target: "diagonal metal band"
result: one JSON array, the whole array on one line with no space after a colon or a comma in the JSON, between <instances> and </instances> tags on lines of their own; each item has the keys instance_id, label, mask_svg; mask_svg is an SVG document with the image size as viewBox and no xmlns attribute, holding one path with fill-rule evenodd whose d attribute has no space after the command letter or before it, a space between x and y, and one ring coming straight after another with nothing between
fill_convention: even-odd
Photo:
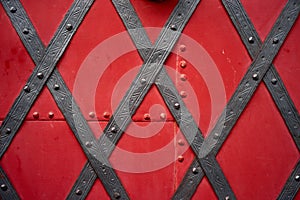
<instances>
[{"instance_id":1,"label":"diagonal metal band","mask_svg":"<svg viewBox=\"0 0 300 200\"><path fill-rule=\"evenodd\" d=\"M0 195L2 199L7 200L5 199L14 200L19 200L20 198L15 190L9 181L3 169L0 166Z\"/></svg>"},{"instance_id":2,"label":"diagonal metal band","mask_svg":"<svg viewBox=\"0 0 300 200\"><path fill-rule=\"evenodd\" d=\"M118 140L123 132L126 128L129 122L124 122L120 125L120 119L127 117L131 117L156 78L157 81L156 75L149 77L150 72L157 74L163 66L163 64L173 47L189 18L195 9L199 1L189 2L191 1L182 1L178 3L168 20L163 30L158 38L155 46L153 48L149 39L143 29L139 29L137 25L140 21L130 2L125 0L123 2L114 0L113 3L117 10L125 25L131 25L128 29L130 35L140 34L140 39L139 43L144 46L139 46L138 49L145 61L145 63L137 77L118 108L113 117L114 117L109 123L99 141L105 149L108 157L115 146L107 147L110 144L114 145ZM83 194L87 195L93 184L96 179L95 175L89 173L90 169L90 165L86 164L71 191L67 199L82 199L86 197L83 195L79 198L74 195L77 188L82 188ZM83 184L82 180L88 180L88 184ZM155 68L151 66L153 62L156 63ZM136 91L134 95L130 96L132 91ZM128 102L128 99L133 100L134 103ZM122 113L122 109L126 111L126 113ZM140 87L136 89L132 87ZM138 99L134 96L139 96ZM174 101L171 105L174 106ZM125 106L133 105L129 107ZM180 16L179 18L175 16Z\"/></svg>"},{"instance_id":3,"label":"diagonal metal band","mask_svg":"<svg viewBox=\"0 0 300 200\"><path fill-rule=\"evenodd\" d=\"M59 72L55 68L47 82L47 85L57 104L60 109L64 115L70 127L77 138L78 139L79 132L75 124L74 125L73 113L78 113L79 118L77 119L77 123L83 123L85 128L89 126L80 111L80 110L74 101L71 93L64 82ZM44 52L44 47L34 28L21 4L19 1L15 1L14 4L22 14L22 18L16 18L13 14L10 18L12 22L24 45L27 49L35 63L38 64L40 61L41 56L39 56L39 52ZM112 168L106 168L105 173L101 168L103 176L102 175L101 179L105 188L108 192L111 197L116 197L119 195L126 196L126 192L120 181ZM25 37L22 37L22 31L24 27L30 30L31 30L31 35L29 38ZM93 136L92 132L89 128L85 130L88 135ZM78 188L75 195L80 196L82 192ZM10 11L10 7L6 6L5 8L8 13ZM89 155L89 150L84 150L87 155ZM90 173L95 175L94 170L90 170ZM59 87L59 88L52 87L55 85ZM17 22L22 19L22 23ZM32 42L36 46L31 46ZM23 27L20 27L19 24L21 24ZM34 51L31 49L38 49ZM115 181L110 181L113 179Z\"/></svg>"},{"instance_id":4,"label":"diagonal metal band","mask_svg":"<svg viewBox=\"0 0 300 200\"><path fill-rule=\"evenodd\" d=\"M216 155L223 142L224 142L231 130L241 113L252 96L257 86L266 72L273 59L277 53L286 36L297 18L299 11L295 2L288 2L274 26L260 52L258 57L252 64L227 106L223 112L216 125L205 141L205 145L201 147L201 150L210 149ZM193 176L191 169L186 174L177 191L176 192L174 197L183 197L186 189L190 194L194 193L197 187L202 179L200 174L198 179ZM195 169L199 167L195 159L192 165ZM194 180L191 184L187 184L191 177ZM246 17L245 11L239 11L243 14L241 16ZM185 185L192 185L187 189ZM280 31L276 32L280 26ZM270 54L264 54L270 51ZM287 23L286 27L282 27ZM255 30L254 28L250 28L251 30ZM272 49L273 45L275 49ZM238 102L242 100L242 103ZM236 107L233 105L239 105ZM248 22L250 23L249 17Z\"/></svg>"}]
</instances>

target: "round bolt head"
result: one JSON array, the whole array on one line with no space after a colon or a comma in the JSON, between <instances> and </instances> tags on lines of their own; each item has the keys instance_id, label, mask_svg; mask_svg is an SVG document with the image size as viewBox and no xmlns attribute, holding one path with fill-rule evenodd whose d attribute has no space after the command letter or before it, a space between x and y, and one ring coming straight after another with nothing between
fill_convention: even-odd
<instances>
[{"instance_id":1,"label":"round bolt head","mask_svg":"<svg viewBox=\"0 0 300 200\"><path fill-rule=\"evenodd\" d=\"M160 116L161 119L164 120L166 119L166 114L165 113L161 113Z\"/></svg>"},{"instance_id":2,"label":"round bolt head","mask_svg":"<svg viewBox=\"0 0 300 200\"><path fill-rule=\"evenodd\" d=\"M185 144L184 140L180 139L179 138L178 143L180 146L184 146Z\"/></svg>"},{"instance_id":3,"label":"round bolt head","mask_svg":"<svg viewBox=\"0 0 300 200\"><path fill-rule=\"evenodd\" d=\"M11 7L10 10L11 13L14 13L18 10L14 7Z\"/></svg>"},{"instance_id":4,"label":"round bolt head","mask_svg":"<svg viewBox=\"0 0 300 200\"><path fill-rule=\"evenodd\" d=\"M173 25L170 26L170 29L174 31L178 30L177 29L177 26L173 24Z\"/></svg>"},{"instance_id":5,"label":"round bolt head","mask_svg":"<svg viewBox=\"0 0 300 200\"><path fill-rule=\"evenodd\" d=\"M107 119L110 118L110 113L108 112L104 112L103 115L103 117Z\"/></svg>"},{"instance_id":6,"label":"round bolt head","mask_svg":"<svg viewBox=\"0 0 300 200\"><path fill-rule=\"evenodd\" d=\"M226 195L225 200L230 200L230 198L231 197L227 196Z\"/></svg>"},{"instance_id":7,"label":"round bolt head","mask_svg":"<svg viewBox=\"0 0 300 200\"><path fill-rule=\"evenodd\" d=\"M298 175L296 175L295 178L296 181L300 181L300 176Z\"/></svg>"},{"instance_id":8,"label":"round bolt head","mask_svg":"<svg viewBox=\"0 0 300 200\"><path fill-rule=\"evenodd\" d=\"M185 52L186 50L186 46L184 45L180 45L180 47L179 48L181 52Z\"/></svg>"},{"instance_id":9,"label":"round bolt head","mask_svg":"<svg viewBox=\"0 0 300 200\"><path fill-rule=\"evenodd\" d=\"M181 68L185 68L187 64L186 61L182 60L184 61L180 61L180 66Z\"/></svg>"},{"instance_id":10,"label":"round bolt head","mask_svg":"<svg viewBox=\"0 0 300 200\"><path fill-rule=\"evenodd\" d=\"M180 108L180 104L179 103L175 103L174 106L175 109L179 109Z\"/></svg>"},{"instance_id":11,"label":"round bolt head","mask_svg":"<svg viewBox=\"0 0 300 200\"><path fill-rule=\"evenodd\" d=\"M272 78L271 82L274 86L277 82L277 79L276 78Z\"/></svg>"},{"instance_id":12,"label":"round bolt head","mask_svg":"<svg viewBox=\"0 0 300 200\"><path fill-rule=\"evenodd\" d=\"M150 120L150 114L146 113L145 115L144 113L144 119L146 120Z\"/></svg>"},{"instance_id":13,"label":"round bolt head","mask_svg":"<svg viewBox=\"0 0 300 200\"><path fill-rule=\"evenodd\" d=\"M43 79L44 76L43 73L39 72L37 75L37 76L39 79Z\"/></svg>"},{"instance_id":14,"label":"round bolt head","mask_svg":"<svg viewBox=\"0 0 300 200\"><path fill-rule=\"evenodd\" d=\"M185 81L187 80L187 78L186 74L181 74L180 76L180 80Z\"/></svg>"},{"instance_id":15,"label":"round bolt head","mask_svg":"<svg viewBox=\"0 0 300 200\"><path fill-rule=\"evenodd\" d=\"M54 113L53 112L49 112L48 115L48 116L51 120L54 116Z\"/></svg>"},{"instance_id":16,"label":"round bolt head","mask_svg":"<svg viewBox=\"0 0 300 200\"><path fill-rule=\"evenodd\" d=\"M195 166L192 170L193 174L198 174L198 170Z\"/></svg>"},{"instance_id":17,"label":"round bolt head","mask_svg":"<svg viewBox=\"0 0 300 200\"><path fill-rule=\"evenodd\" d=\"M259 79L259 75L256 73L252 75L253 80L257 81Z\"/></svg>"},{"instance_id":18,"label":"round bolt head","mask_svg":"<svg viewBox=\"0 0 300 200\"><path fill-rule=\"evenodd\" d=\"M27 85L25 85L23 89L25 92L29 93L30 91L30 87Z\"/></svg>"},{"instance_id":19,"label":"round bolt head","mask_svg":"<svg viewBox=\"0 0 300 200\"><path fill-rule=\"evenodd\" d=\"M89 117L91 118L95 118L95 113L93 112L89 112Z\"/></svg>"},{"instance_id":20,"label":"round bolt head","mask_svg":"<svg viewBox=\"0 0 300 200\"><path fill-rule=\"evenodd\" d=\"M255 43L254 42L254 38L252 36L248 38L248 42L251 44Z\"/></svg>"},{"instance_id":21,"label":"round bolt head","mask_svg":"<svg viewBox=\"0 0 300 200\"><path fill-rule=\"evenodd\" d=\"M178 156L177 160L180 162L183 162L184 161L184 157L182 156Z\"/></svg>"},{"instance_id":22,"label":"round bolt head","mask_svg":"<svg viewBox=\"0 0 300 200\"><path fill-rule=\"evenodd\" d=\"M70 31L74 28L73 27L71 24L67 24L66 27L67 30Z\"/></svg>"},{"instance_id":23,"label":"round bolt head","mask_svg":"<svg viewBox=\"0 0 300 200\"><path fill-rule=\"evenodd\" d=\"M181 91L180 94L181 97L183 98L187 97L187 93L185 91Z\"/></svg>"},{"instance_id":24,"label":"round bolt head","mask_svg":"<svg viewBox=\"0 0 300 200\"><path fill-rule=\"evenodd\" d=\"M29 31L26 27L25 29L24 27L23 32L25 35L29 34Z\"/></svg>"},{"instance_id":25,"label":"round bolt head","mask_svg":"<svg viewBox=\"0 0 300 200\"><path fill-rule=\"evenodd\" d=\"M145 84L146 83L146 79L143 78L139 81L143 84Z\"/></svg>"},{"instance_id":26,"label":"round bolt head","mask_svg":"<svg viewBox=\"0 0 300 200\"><path fill-rule=\"evenodd\" d=\"M0 187L2 191L7 191L8 188L7 187L5 184L1 184L1 186Z\"/></svg>"},{"instance_id":27,"label":"round bolt head","mask_svg":"<svg viewBox=\"0 0 300 200\"><path fill-rule=\"evenodd\" d=\"M114 194L114 198L116 199L120 199L121 196L120 193L116 192Z\"/></svg>"},{"instance_id":28,"label":"round bolt head","mask_svg":"<svg viewBox=\"0 0 300 200\"><path fill-rule=\"evenodd\" d=\"M85 143L85 145L87 148L91 148L92 147L92 143L88 141Z\"/></svg>"},{"instance_id":29,"label":"round bolt head","mask_svg":"<svg viewBox=\"0 0 300 200\"><path fill-rule=\"evenodd\" d=\"M55 84L54 87L55 90L59 90L60 86L57 84Z\"/></svg>"},{"instance_id":30,"label":"round bolt head","mask_svg":"<svg viewBox=\"0 0 300 200\"><path fill-rule=\"evenodd\" d=\"M112 133L117 133L117 128L116 127L112 127L111 130Z\"/></svg>"},{"instance_id":31,"label":"round bolt head","mask_svg":"<svg viewBox=\"0 0 300 200\"><path fill-rule=\"evenodd\" d=\"M79 196L82 195L82 191L79 189L78 188L75 192L75 194Z\"/></svg>"},{"instance_id":32,"label":"round bolt head","mask_svg":"<svg viewBox=\"0 0 300 200\"><path fill-rule=\"evenodd\" d=\"M5 132L6 134L10 134L11 133L11 129L10 128L6 128Z\"/></svg>"},{"instance_id":33,"label":"round bolt head","mask_svg":"<svg viewBox=\"0 0 300 200\"><path fill-rule=\"evenodd\" d=\"M273 40L273 44L278 44L279 40L276 36Z\"/></svg>"},{"instance_id":34,"label":"round bolt head","mask_svg":"<svg viewBox=\"0 0 300 200\"><path fill-rule=\"evenodd\" d=\"M33 118L36 119L40 118L39 117L39 113L38 112L34 112L33 114Z\"/></svg>"}]
</instances>

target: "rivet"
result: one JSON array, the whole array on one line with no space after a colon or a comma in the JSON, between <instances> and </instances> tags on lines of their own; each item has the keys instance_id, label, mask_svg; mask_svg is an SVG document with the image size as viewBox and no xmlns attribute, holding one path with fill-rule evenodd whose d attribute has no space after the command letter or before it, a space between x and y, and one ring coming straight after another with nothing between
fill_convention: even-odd
<instances>
[{"instance_id":1,"label":"rivet","mask_svg":"<svg viewBox=\"0 0 300 200\"><path fill-rule=\"evenodd\" d=\"M143 78L139 81L143 84L145 84L146 83L146 79Z\"/></svg>"},{"instance_id":2,"label":"rivet","mask_svg":"<svg viewBox=\"0 0 300 200\"><path fill-rule=\"evenodd\" d=\"M230 200L230 198L231 197L227 196L226 195L225 200Z\"/></svg>"},{"instance_id":3,"label":"rivet","mask_svg":"<svg viewBox=\"0 0 300 200\"><path fill-rule=\"evenodd\" d=\"M184 140L180 139L179 138L178 143L180 146L184 146L185 143Z\"/></svg>"},{"instance_id":4,"label":"rivet","mask_svg":"<svg viewBox=\"0 0 300 200\"><path fill-rule=\"evenodd\" d=\"M79 189L78 188L75 192L75 194L79 196L82 195L82 191Z\"/></svg>"},{"instance_id":5,"label":"rivet","mask_svg":"<svg viewBox=\"0 0 300 200\"><path fill-rule=\"evenodd\" d=\"M298 175L296 175L295 178L296 181L299 181L300 180L300 176Z\"/></svg>"},{"instance_id":6,"label":"rivet","mask_svg":"<svg viewBox=\"0 0 300 200\"><path fill-rule=\"evenodd\" d=\"M180 104L179 103L175 103L174 106L175 109L179 109L180 108Z\"/></svg>"},{"instance_id":7,"label":"rivet","mask_svg":"<svg viewBox=\"0 0 300 200\"><path fill-rule=\"evenodd\" d=\"M170 28L171 30L176 31L177 30L177 26L173 24L170 26Z\"/></svg>"},{"instance_id":8,"label":"rivet","mask_svg":"<svg viewBox=\"0 0 300 200\"><path fill-rule=\"evenodd\" d=\"M54 87L55 90L59 90L60 86L57 84L55 84Z\"/></svg>"},{"instance_id":9,"label":"rivet","mask_svg":"<svg viewBox=\"0 0 300 200\"><path fill-rule=\"evenodd\" d=\"M28 85L24 85L26 86L22 89L26 92L29 93L30 91L30 87Z\"/></svg>"},{"instance_id":10,"label":"rivet","mask_svg":"<svg viewBox=\"0 0 300 200\"><path fill-rule=\"evenodd\" d=\"M182 74L181 73L180 78L182 81L186 81L187 79L187 78L186 74Z\"/></svg>"},{"instance_id":11,"label":"rivet","mask_svg":"<svg viewBox=\"0 0 300 200\"><path fill-rule=\"evenodd\" d=\"M39 117L39 113L38 112L34 112L33 114L33 118L36 119L40 118Z\"/></svg>"},{"instance_id":12,"label":"rivet","mask_svg":"<svg viewBox=\"0 0 300 200\"><path fill-rule=\"evenodd\" d=\"M11 133L11 129L10 128L6 128L5 132L6 134L10 134Z\"/></svg>"},{"instance_id":13,"label":"rivet","mask_svg":"<svg viewBox=\"0 0 300 200\"><path fill-rule=\"evenodd\" d=\"M24 27L23 32L25 35L29 34L29 31L26 27L25 29Z\"/></svg>"},{"instance_id":14,"label":"rivet","mask_svg":"<svg viewBox=\"0 0 300 200\"><path fill-rule=\"evenodd\" d=\"M194 174L198 174L198 170L195 166L192 170L193 175Z\"/></svg>"},{"instance_id":15,"label":"rivet","mask_svg":"<svg viewBox=\"0 0 300 200\"><path fill-rule=\"evenodd\" d=\"M182 156L178 156L178 159L176 159L180 162L183 162L184 161L184 157Z\"/></svg>"},{"instance_id":16,"label":"rivet","mask_svg":"<svg viewBox=\"0 0 300 200\"><path fill-rule=\"evenodd\" d=\"M271 82L274 86L277 82L277 79L276 78L272 78Z\"/></svg>"},{"instance_id":17,"label":"rivet","mask_svg":"<svg viewBox=\"0 0 300 200\"><path fill-rule=\"evenodd\" d=\"M89 116L90 118L94 118L95 117L95 113L93 112L89 112Z\"/></svg>"},{"instance_id":18,"label":"rivet","mask_svg":"<svg viewBox=\"0 0 300 200\"><path fill-rule=\"evenodd\" d=\"M113 195L115 199L120 199L121 196L120 193L116 192L114 192L114 195Z\"/></svg>"},{"instance_id":19,"label":"rivet","mask_svg":"<svg viewBox=\"0 0 300 200\"><path fill-rule=\"evenodd\" d=\"M181 97L183 98L187 97L187 93L185 91L181 91L180 94Z\"/></svg>"},{"instance_id":20,"label":"rivet","mask_svg":"<svg viewBox=\"0 0 300 200\"><path fill-rule=\"evenodd\" d=\"M0 186L2 191L7 191L8 188L7 187L5 184L1 184L1 186Z\"/></svg>"},{"instance_id":21,"label":"rivet","mask_svg":"<svg viewBox=\"0 0 300 200\"><path fill-rule=\"evenodd\" d=\"M92 147L92 143L88 141L85 143L86 148L87 147L88 148Z\"/></svg>"},{"instance_id":22,"label":"rivet","mask_svg":"<svg viewBox=\"0 0 300 200\"><path fill-rule=\"evenodd\" d=\"M273 44L276 44L280 41L279 40L276 36L273 40Z\"/></svg>"},{"instance_id":23,"label":"rivet","mask_svg":"<svg viewBox=\"0 0 300 200\"><path fill-rule=\"evenodd\" d=\"M110 118L110 113L108 112L104 112L103 115L103 117L107 119Z\"/></svg>"},{"instance_id":24,"label":"rivet","mask_svg":"<svg viewBox=\"0 0 300 200\"><path fill-rule=\"evenodd\" d=\"M51 120L54 116L54 113L53 112L49 112L48 115L48 116Z\"/></svg>"},{"instance_id":25,"label":"rivet","mask_svg":"<svg viewBox=\"0 0 300 200\"><path fill-rule=\"evenodd\" d=\"M43 73L39 72L37 75L37 76L39 79L43 79L44 76Z\"/></svg>"},{"instance_id":26,"label":"rivet","mask_svg":"<svg viewBox=\"0 0 300 200\"><path fill-rule=\"evenodd\" d=\"M259 79L259 75L256 73L252 75L253 80L257 81Z\"/></svg>"},{"instance_id":27,"label":"rivet","mask_svg":"<svg viewBox=\"0 0 300 200\"><path fill-rule=\"evenodd\" d=\"M184 61L180 61L180 66L181 68L185 68L187 64L186 61L182 60Z\"/></svg>"},{"instance_id":28,"label":"rivet","mask_svg":"<svg viewBox=\"0 0 300 200\"><path fill-rule=\"evenodd\" d=\"M160 116L161 119L164 120L166 119L166 114L165 113L161 113Z\"/></svg>"},{"instance_id":29,"label":"rivet","mask_svg":"<svg viewBox=\"0 0 300 200\"><path fill-rule=\"evenodd\" d=\"M67 30L70 31L74 28L73 27L71 24L67 24L66 27Z\"/></svg>"},{"instance_id":30,"label":"rivet","mask_svg":"<svg viewBox=\"0 0 300 200\"><path fill-rule=\"evenodd\" d=\"M11 7L10 10L11 13L14 13L18 10L14 7Z\"/></svg>"},{"instance_id":31,"label":"rivet","mask_svg":"<svg viewBox=\"0 0 300 200\"><path fill-rule=\"evenodd\" d=\"M179 48L181 52L185 52L186 50L186 46L184 45L180 45L180 47Z\"/></svg>"},{"instance_id":32,"label":"rivet","mask_svg":"<svg viewBox=\"0 0 300 200\"><path fill-rule=\"evenodd\" d=\"M112 133L117 133L117 131L116 127L112 127L111 130Z\"/></svg>"},{"instance_id":33,"label":"rivet","mask_svg":"<svg viewBox=\"0 0 300 200\"><path fill-rule=\"evenodd\" d=\"M254 43L254 39L251 35L248 39L248 41L251 45L252 44Z\"/></svg>"},{"instance_id":34,"label":"rivet","mask_svg":"<svg viewBox=\"0 0 300 200\"><path fill-rule=\"evenodd\" d=\"M146 113L145 115L144 113L144 119L146 120L150 120L150 114Z\"/></svg>"}]
</instances>

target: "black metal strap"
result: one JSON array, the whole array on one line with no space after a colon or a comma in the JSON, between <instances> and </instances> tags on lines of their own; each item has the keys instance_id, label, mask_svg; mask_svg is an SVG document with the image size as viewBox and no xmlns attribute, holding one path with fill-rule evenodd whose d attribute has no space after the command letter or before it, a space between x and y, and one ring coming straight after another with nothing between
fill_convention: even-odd
<instances>
[{"instance_id":1,"label":"black metal strap","mask_svg":"<svg viewBox=\"0 0 300 200\"><path fill-rule=\"evenodd\" d=\"M0 167L0 195L2 199L6 200L18 200L20 199L17 193L10 182L9 181L6 174L5 174L4 170Z\"/></svg>"},{"instance_id":2,"label":"black metal strap","mask_svg":"<svg viewBox=\"0 0 300 200\"><path fill-rule=\"evenodd\" d=\"M288 2L273 28L255 61L253 62L245 76L239 85L236 91L226 107L213 130L211 132L201 148L201 153L204 157L212 152L215 156L227 137L238 118L253 94L257 86L268 69L268 68L276 54L297 17L299 12L294 2ZM176 192L174 197L182 197L185 190L188 178L192 176L192 171L189 170L185 176L177 191ZM239 16L246 17L248 23L245 24L246 20L243 17L243 23L239 23L239 26L243 26L248 28L254 31L255 29L250 26L244 26L252 23L246 15L245 11L241 10ZM200 178L198 182L193 182L193 188L197 189L194 185L198 185L201 180ZM259 46L254 42L256 46L256 52L258 52ZM252 43L253 38L248 37L250 43ZM192 163L199 168L199 165L195 165L196 161ZM242 32L240 36L243 36ZM234 8L237 9L236 5ZM252 52L254 55L255 51Z\"/></svg>"},{"instance_id":3,"label":"black metal strap","mask_svg":"<svg viewBox=\"0 0 300 200\"><path fill-rule=\"evenodd\" d=\"M189 18L195 9L199 1L189 2L191 1L182 1L178 3L168 20L164 29L157 40L156 45L153 47L141 24L139 19L130 2L126 0L124 1L113 1L115 7L127 28L131 36L136 35L139 40L136 40L137 48L144 59L145 63L126 96L121 103L116 112L104 131L103 135L99 141L105 149L108 157L113 149L115 144L121 136L121 135L126 128L129 122L124 118L128 117L131 118L131 117L154 81L160 79L154 75L150 76L151 73L157 74L161 70L165 72L162 68L163 64L173 47ZM82 188L82 191L89 191L97 177L92 175L88 175L89 171L89 165L86 164L72 189L71 193L69 194L68 199L72 199L77 188ZM88 184L83 184L82 180L87 180L88 177ZM174 108L174 100L171 107ZM80 199L84 199L83 194ZM175 16L180 16L180 19L179 19ZM108 144L114 145L109 147ZM155 63L155 67L151 66ZM134 87L139 87L135 89ZM179 95L176 96L180 98Z\"/></svg>"},{"instance_id":4,"label":"black metal strap","mask_svg":"<svg viewBox=\"0 0 300 200\"><path fill-rule=\"evenodd\" d=\"M91 138L93 135L92 131L88 128L88 125L75 102L72 100L73 98L71 93L64 82L59 72L55 68L47 82L47 85L57 104L60 109L64 115L70 127L78 140L80 138L78 128L74 122L73 113L77 113L77 120L76 122L86 128L86 130L80 130L85 131ZM41 56L39 56L39 52L44 52L44 47L35 30L20 2L15 0L14 5L8 4L10 5L4 4L7 13L12 9L8 6L15 6L22 14L22 18L18 18L14 15L10 15L10 18L13 24L23 43L28 50L32 58L37 65L40 61ZM102 168L95 171L102 171L101 181L102 181L105 188L111 197L117 197L117 194L126 197L127 195L120 181L112 168L107 167L106 172L103 172ZM30 37L22 37L23 32L23 28L31 31ZM76 195L80 196L82 192L79 188L76 191ZM88 158L91 157L88 150L84 150ZM95 175L94 170L90 170L91 174ZM91 0L87 5L91 6L92 2ZM107 179L106 173L110 175ZM19 24L23 25L24 27L20 27ZM22 23L21 23L17 20L22 20ZM79 5L83 7L84 9L84 5ZM33 43L36 46L32 46ZM98 167L96 164L94 167Z\"/></svg>"}]
</instances>

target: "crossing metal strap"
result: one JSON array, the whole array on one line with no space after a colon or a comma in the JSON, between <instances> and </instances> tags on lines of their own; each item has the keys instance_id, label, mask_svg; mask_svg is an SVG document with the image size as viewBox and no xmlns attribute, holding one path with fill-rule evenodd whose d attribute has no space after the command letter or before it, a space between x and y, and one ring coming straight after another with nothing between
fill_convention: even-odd
<instances>
[{"instance_id":1,"label":"crossing metal strap","mask_svg":"<svg viewBox=\"0 0 300 200\"><path fill-rule=\"evenodd\" d=\"M47 85L57 104L61 111L64 115L70 127L78 140L79 134L75 122L74 124L73 113L78 113L79 118L77 119L77 123L84 124L84 127L89 127L86 121L82 115L78 107L74 101L72 101L73 98L71 93L64 82L59 72L55 68L47 82ZM27 50L36 64L40 62L39 52L44 52L44 47L34 28L22 6L20 2L16 0L13 4L21 10L22 10L22 17L23 23L17 23L18 18L13 15L10 17L13 24L22 41L26 48L31 47ZM126 196L125 190L117 176L112 168L107 168L105 172L101 169L103 174L101 180L104 186L108 193L112 197L116 197L119 195ZM30 38L22 37L22 31L25 26L30 31L32 32ZM75 192L76 196L80 197L83 192L78 187ZM93 136L92 132L89 128L85 130L88 135ZM31 45L32 43L36 44L34 49L38 49L35 51L31 51L32 46ZM90 170L90 174L96 176L94 170ZM9 13L10 7L6 6L6 11ZM23 25L24 27L19 27L19 24ZM86 149L85 151L88 155L89 152ZM94 167L100 167L94 165ZM115 181L110 181L113 179Z\"/></svg>"},{"instance_id":2,"label":"crossing metal strap","mask_svg":"<svg viewBox=\"0 0 300 200\"><path fill-rule=\"evenodd\" d=\"M127 117L131 118L136 109L140 104L148 90L155 80L163 80L162 73L164 77L168 74L162 69L164 61L168 56L189 18L195 9L199 1L189 2L191 1L180 1L175 8L168 20L156 42L157 43L153 47L141 24L139 19L130 2L126 0L120 1L114 0L113 3L116 9L123 21L131 37L132 35L136 36L136 46L144 61L141 71L131 86L127 95L123 100L113 117L114 117L109 123L99 141L105 149L108 157L114 148L115 147L107 147L107 144L115 144L118 140L123 132L126 128L129 122L123 119ZM83 188L82 191L89 191L97 177L92 175L88 175L89 171L89 165L86 164L67 199L72 199L77 188ZM174 103L178 103L183 106L183 103L175 88L176 95L168 93L170 97L175 97L169 102L171 105L170 109L171 109L179 115L178 109L174 109ZM88 178L88 184L82 184L83 177ZM156 74L151 77L148 75L152 73L157 74L160 70L160 74L156 79ZM165 87L162 90L163 84L160 84L161 92L166 93ZM133 95L129 97L133 91L135 91ZM112 129L116 132L112 134ZM168 80L172 83L167 75ZM86 198L82 196L80 199ZM156 65L153 67L153 62ZM134 96L141 96L138 98ZM134 102L128 102L128 100L132 101ZM134 87L138 87L135 90Z\"/></svg>"},{"instance_id":3,"label":"crossing metal strap","mask_svg":"<svg viewBox=\"0 0 300 200\"><path fill-rule=\"evenodd\" d=\"M286 5L276 22L265 42L264 45L257 43L261 40L254 39L256 34L251 34L250 36L242 32L240 34L242 38L246 38L253 45L250 55L254 57L254 56L258 55L238 87L222 114L213 130L211 132L201 148L201 153L204 151L203 156L207 155L211 153L216 155L241 113L252 96L262 78L265 74L277 53L286 36L297 18L299 11L298 3L295 1L289 1ZM237 28L246 28L246 30L250 30L256 32L254 28L238 0L230 0L230 5L234 2L239 4L239 6L234 5L234 9L239 11L239 13L233 16L242 21L238 23ZM271 68L263 81L267 82L269 73L272 73L276 78L272 77L271 82L272 84L279 83L278 89L280 89L280 93L272 90L271 91L273 98L278 98L278 94L288 97L286 90L281 90L284 88L280 81L278 74ZM186 174L177 191L176 192L174 197L183 197L188 183L188 177L193 177L192 171L190 169ZM199 178L193 183L194 193L202 178ZM297 112L292 103L290 103L289 106L291 112ZM193 164L196 168L199 167L195 158ZM223 1L224 5L227 1ZM261 52L259 50L262 45ZM192 189L189 186L189 191Z\"/></svg>"},{"instance_id":4,"label":"crossing metal strap","mask_svg":"<svg viewBox=\"0 0 300 200\"><path fill-rule=\"evenodd\" d=\"M4 170L0 167L0 193L1 199L8 200L19 200L20 198L10 182L9 181L6 174L5 174Z\"/></svg>"}]
</instances>

